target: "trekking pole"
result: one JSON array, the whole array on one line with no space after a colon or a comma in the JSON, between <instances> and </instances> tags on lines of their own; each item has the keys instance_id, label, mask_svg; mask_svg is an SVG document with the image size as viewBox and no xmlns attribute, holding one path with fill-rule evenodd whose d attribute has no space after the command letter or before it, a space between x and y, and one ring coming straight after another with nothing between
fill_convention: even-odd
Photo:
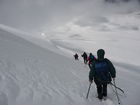
<instances>
[{"instance_id":1,"label":"trekking pole","mask_svg":"<svg viewBox=\"0 0 140 105\"><path fill-rule=\"evenodd\" d=\"M116 92L113 86L114 85L110 85L112 89L112 90L115 94L116 96L116 93L114 92ZM117 93L119 94L117 95L123 95L121 94ZM124 94L124 93L123 92L123 94Z\"/></svg>"},{"instance_id":2,"label":"trekking pole","mask_svg":"<svg viewBox=\"0 0 140 105\"><path fill-rule=\"evenodd\" d=\"M120 105L120 99L118 95L117 88L116 89L115 79L113 79L115 89L116 97L117 95L118 104Z\"/></svg>"},{"instance_id":3,"label":"trekking pole","mask_svg":"<svg viewBox=\"0 0 140 105\"><path fill-rule=\"evenodd\" d=\"M123 93L125 93L124 90L118 87L111 82L110 81L110 85L113 86L119 90Z\"/></svg>"},{"instance_id":4,"label":"trekking pole","mask_svg":"<svg viewBox=\"0 0 140 105\"><path fill-rule=\"evenodd\" d=\"M90 82L87 94L86 99L88 99L89 92L91 87L92 82Z\"/></svg>"}]
</instances>

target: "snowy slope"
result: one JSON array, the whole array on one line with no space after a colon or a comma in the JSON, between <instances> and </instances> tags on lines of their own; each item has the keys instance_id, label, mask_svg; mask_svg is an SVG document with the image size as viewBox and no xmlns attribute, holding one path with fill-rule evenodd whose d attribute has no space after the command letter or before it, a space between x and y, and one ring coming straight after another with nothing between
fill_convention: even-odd
<instances>
[{"instance_id":1,"label":"snowy slope","mask_svg":"<svg viewBox=\"0 0 140 105\"><path fill-rule=\"evenodd\" d=\"M3 105L80 105L110 105L117 105L117 100L115 95L110 86L108 88L108 100L104 102L100 102L95 98L97 94L96 91L95 84L92 85L91 91L88 100L85 99L89 83L88 82L88 74L89 70L87 66L80 61L75 61L69 56L70 54L67 55L68 57L63 56L58 53L52 52L51 49L45 49L26 40L8 32L0 29L0 88L0 104ZM116 81L118 86L125 90L125 95L121 93L119 95L124 105L139 105L140 101L139 100L140 94L139 96L140 83L137 81L140 81L140 74L139 70L140 68L133 65L126 64L120 63L114 63L117 70L117 77L118 77ZM69 52L74 53L70 47L63 47L66 45L61 43L55 46L61 46L56 48L57 52L63 52L65 54ZM51 45L50 48L54 49Z\"/></svg>"},{"instance_id":2,"label":"snowy slope","mask_svg":"<svg viewBox=\"0 0 140 105\"><path fill-rule=\"evenodd\" d=\"M77 74L85 75L87 73L77 73L82 70L84 69L77 63L75 65L75 62L58 54L52 52L48 50L46 50L31 43L21 38L2 30L0 30L0 52L1 50L0 57L0 85L1 83L0 90L0 101L1 105L44 105L48 104L51 105L56 105L54 104L61 105L67 103L71 103L71 100L75 100L76 99L69 94L75 94L74 90L75 91L80 93L80 91L79 84L84 87L83 81L87 80L87 78L79 79L80 78ZM76 96L80 98L80 94L76 94L78 95ZM77 66L79 66L78 68L77 70ZM83 94L85 93L81 93L81 95Z\"/></svg>"}]
</instances>

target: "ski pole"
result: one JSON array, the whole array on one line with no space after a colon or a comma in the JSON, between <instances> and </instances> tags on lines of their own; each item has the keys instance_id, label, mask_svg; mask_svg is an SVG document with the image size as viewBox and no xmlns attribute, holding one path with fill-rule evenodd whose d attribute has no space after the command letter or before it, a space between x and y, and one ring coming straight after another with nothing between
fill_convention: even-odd
<instances>
[{"instance_id":1,"label":"ski pole","mask_svg":"<svg viewBox=\"0 0 140 105\"><path fill-rule=\"evenodd\" d=\"M112 90L115 94L116 96L116 93L114 92L116 92L113 86L114 85L110 85L112 89ZM117 95L123 95L121 94L117 93L119 94Z\"/></svg>"},{"instance_id":2,"label":"ski pole","mask_svg":"<svg viewBox=\"0 0 140 105\"><path fill-rule=\"evenodd\" d=\"M91 87L92 82L90 82L87 94L86 99L88 99L89 92Z\"/></svg>"},{"instance_id":3,"label":"ski pole","mask_svg":"<svg viewBox=\"0 0 140 105\"><path fill-rule=\"evenodd\" d=\"M110 85L114 86L116 88L122 92L123 94L124 92L124 90L118 87L112 83L110 81Z\"/></svg>"},{"instance_id":4,"label":"ski pole","mask_svg":"<svg viewBox=\"0 0 140 105\"><path fill-rule=\"evenodd\" d=\"M120 99L118 95L117 88L116 89L115 79L113 79L115 89L116 97L117 95L118 104L120 105Z\"/></svg>"}]
</instances>

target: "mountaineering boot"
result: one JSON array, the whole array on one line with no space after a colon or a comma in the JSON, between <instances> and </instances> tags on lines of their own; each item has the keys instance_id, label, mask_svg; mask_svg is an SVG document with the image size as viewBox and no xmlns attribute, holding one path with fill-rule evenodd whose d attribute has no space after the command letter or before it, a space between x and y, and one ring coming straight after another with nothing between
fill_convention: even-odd
<instances>
[{"instance_id":1,"label":"mountaineering boot","mask_svg":"<svg viewBox=\"0 0 140 105\"><path fill-rule=\"evenodd\" d=\"M107 100L107 96L103 96L103 100Z\"/></svg>"}]
</instances>

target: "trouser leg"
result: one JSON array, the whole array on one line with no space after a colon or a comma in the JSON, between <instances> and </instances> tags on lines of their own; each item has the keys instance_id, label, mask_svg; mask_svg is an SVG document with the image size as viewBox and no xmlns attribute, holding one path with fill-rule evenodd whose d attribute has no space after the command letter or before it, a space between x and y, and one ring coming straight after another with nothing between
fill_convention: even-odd
<instances>
[{"instance_id":1,"label":"trouser leg","mask_svg":"<svg viewBox=\"0 0 140 105\"><path fill-rule=\"evenodd\" d=\"M91 64L88 64L88 65L91 70Z\"/></svg>"},{"instance_id":2,"label":"trouser leg","mask_svg":"<svg viewBox=\"0 0 140 105\"><path fill-rule=\"evenodd\" d=\"M103 96L105 96L106 98L107 94L107 84L103 84Z\"/></svg>"},{"instance_id":3,"label":"trouser leg","mask_svg":"<svg viewBox=\"0 0 140 105\"><path fill-rule=\"evenodd\" d=\"M97 91L99 100L100 98L101 100L103 96L102 93L102 87L103 89L102 85L97 85Z\"/></svg>"},{"instance_id":4,"label":"trouser leg","mask_svg":"<svg viewBox=\"0 0 140 105\"><path fill-rule=\"evenodd\" d=\"M86 60L84 58L84 62L86 65Z\"/></svg>"}]
</instances>

